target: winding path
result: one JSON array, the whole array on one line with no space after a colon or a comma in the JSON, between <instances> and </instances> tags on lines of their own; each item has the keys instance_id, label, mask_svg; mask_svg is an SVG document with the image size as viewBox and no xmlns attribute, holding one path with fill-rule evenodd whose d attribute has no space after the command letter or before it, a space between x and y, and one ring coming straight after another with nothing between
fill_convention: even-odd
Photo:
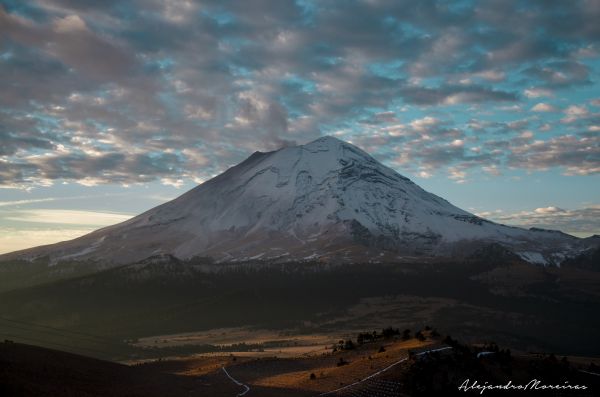
<instances>
[{"instance_id":1,"label":"winding path","mask_svg":"<svg viewBox=\"0 0 600 397\"><path fill-rule=\"evenodd\" d=\"M589 375L600 376L600 374L592 372L585 370L579 369L579 372L581 372Z\"/></svg>"},{"instance_id":2,"label":"winding path","mask_svg":"<svg viewBox=\"0 0 600 397\"><path fill-rule=\"evenodd\" d=\"M393 367L401 363L406 361L409 357L407 356L372 374L360 380L348 385L339 388L334 390L319 394L318 396L324 396L328 395L344 390L362 383L387 371ZM230 375L224 365L222 369L228 378L237 385L244 388L245 390L237 395L237 397L243 396L250 391L250 387L247 385L237 380ZM444 351L442 350L453 349L449 346L428 350L415 354L415 356L418 356L433 352Z\"/></svg>"},{"instance_id":3,"label":"winding path","mask_svg":"<svg viewBox=\"0 0 600 397\"><path fill-rule=\"evenodd\" d=\"M331 391L319 394L318 396L324 396L332 394L346 389L355 386L372 378L407 360L409 357L407 356L383 369L376 372L370 375L363 379L350 384ZM449 346L425 351L415 354L417 356L423 355L427 353L441 351L453 348Z\"/></svg>"},{"instance_id":4,"label":"winding path","mask_svg":"<svg viewBox=\"0 0 600 397\"><path fill-rule=\"evenodd\" d=\"M245 390L237 395L237 397L239 397L243 396L250 391L250 387L247 385L240 382L231 376L228 372L224 366L223 365L222 369L228 378L236 384L241 387L245 388Z\"/></svg>"}]
</instances>

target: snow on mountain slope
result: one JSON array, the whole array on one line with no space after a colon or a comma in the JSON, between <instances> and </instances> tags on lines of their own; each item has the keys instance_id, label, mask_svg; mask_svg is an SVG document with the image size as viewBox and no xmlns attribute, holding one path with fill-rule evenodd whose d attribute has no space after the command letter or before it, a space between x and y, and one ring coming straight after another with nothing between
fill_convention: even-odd
<instances>
[{"instance_id":1,"label":"snow on mountain slope","mask_svg":"<svg viewBox=\"0 0 600 397\"><path fill-rule=\"evenodd\" d=\"M425 191L408 179L378 162L359 148L332 137L323 137L305 145L285 148L269 153L256 152L243 162L177 198L118 225L105 228L71 241L8 254L1 258L49 256L51 260L91 260L109 263L128 263L159 254L170 254L183 259L198 256L209 256L219 261L230 260L265 259L293 260L319 257L324 260L355 261L374 259L392 260L408 256L438 256L453 255L472 246L488 242L499 242L509 247L524 258L535 258L536 263L558 263L565 257L581 251L580 239L559 232L528 230L496 224L459 209L443 199Z\"/></svg>"}]
</instances>

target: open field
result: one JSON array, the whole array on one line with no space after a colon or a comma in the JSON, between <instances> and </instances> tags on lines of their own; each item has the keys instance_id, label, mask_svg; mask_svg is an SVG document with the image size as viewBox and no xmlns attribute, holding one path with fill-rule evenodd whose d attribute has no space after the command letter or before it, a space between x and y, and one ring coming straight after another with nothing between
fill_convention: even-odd
<instances>
[{"instance_id":1,"label":"open field","mask_svg":"<svg viewBox=\"0 0 600 397\"><path fill-rule=\"evenodd\" d=\"M274 345L286 347L310 347L331 345L339 335L329 334L298 334L293 330L271 330L246 327L235 327L233 328L222 328L210 330L202 332L194 332L166 335L160 335L147 337L138 339L135 345L141 347L164 347L194 345L213 345L217 346L232 345L240 343L244 343L250 345L260 344L265 345Z\"/></svg>"},{"instance_id":2,"label":"open field","mask_svg":"<svg viewBox=\"0 0 600 397\"><path fill-rule=\"evenodd\" d=\"M430 324L468 342L491 340L524 351L551 351L561 354L600 356L600 320L597 315L600 308L600 273L583 269L538 267L520 264L496 264L484 261L462 263L353 265L331 268L309 263L251 269L242 267L218 273L199 272L184 264L179 264L177 273L159 266L147 270L145 278L131 278L135 272L128 266L99 273L0 293L0 337L61 349L68 345L70 351L112 360L127 361L205 353L235 352L240 355L255 352L265 356L293 356L319 350L340 338L368 329L381 329L390 325L402 328L418 329ZM577 338L563 338L576 333Z\"/></svg>"},{"instance_id":3,"label":"open field","mask_svg":"<svg viewBox=\"0 0 600 397\"><path fill-rule=\"evenodd\" d=\"M543 395L595 396L600 387L600 376L596 375L600 360L586 357L555 358L551 355L512 352L487 344L476 346L463 345L450 338L444 338L429 331L423 331L423 338L379 337L374 341L346 348L328 349L318 354L305 355L266 356L259 352L242 352L246 354L205 354L141 362L124 365L17 343L0 343L0 394L8 396L115 396L119 397L200 396L265 396L316 397L322 394L333 396L367 396L372 397L452 395L464 379L475 376L480 380L501 383L509 379L523 384L534 377L552 385L567 382L587 386L587 391L548 393ZM491 349L492 353L479 357L477 352Z\"/></svg>"}]
</instances>

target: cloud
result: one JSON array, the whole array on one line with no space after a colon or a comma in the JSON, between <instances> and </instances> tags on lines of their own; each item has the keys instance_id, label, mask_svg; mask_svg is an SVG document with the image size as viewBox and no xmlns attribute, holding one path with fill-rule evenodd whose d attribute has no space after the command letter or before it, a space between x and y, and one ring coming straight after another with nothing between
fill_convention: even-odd
<instances>
[{"instance_id":1,"label":"cloud","mask_svg":"<svg viewBox=\"0 0 600 397\"><path fill-rule=\"evenodd\" d=\"M542 66L537 66L527 69L526 73L542 82L546 87L553 88L562 88L572 86L590 84L590 72L588 67L580 62L570 61L559 61L545 64Z\"/></svg>"},{"instance_id":2,"label":"cloud","mask_svg":"<svg viewBox=\"0 0 600 397\"><path fill-rule=\"evenodd\" d=\"M379 112L369 116L368 118L361 120L362 123L374 125L393 123L400 122L395 112L391 111L387 111L385 112Z\"/></svg>"},{"instance_id":3,"label":"cloud","mask_svg":"<svg viewBox=\"0 0 600 397\"><path fill-rule=\"evenodd\" d=\"M565 117L561 121L567 123L571 123L580 119L588 115L589 113L588 109L584 106L572 105L565 109L564 114L565 112Z\"/></svg>"},{"instance_id":4,"label":"cloud","mask_svg":"<svg viewBox=\"0 0 600 397\"><path fill-rule=\"evenodd\" d=\"M29 210L18 210L13 212L8 216L3 219L17 222L38 223L61 225L105 226L111 225L125 221L133 216L126 214L110 213L102 212L75 210L49 209L31 209Z\"/></svg>"},{"instance_id":5,"label":"cloud","mask_svg":"<svg viewBox=\"0 0 600 397\"><path fill-rule=\"evenodd\" d=\"M421 105L457 104L466 103L483 103L491 101L497 101L501 102L510 101L516 101L518 97L516 93L492 89L481 86L449 86L451 85L438 88L412 87L406 87L401 90L403 99L409 103Z\"/></svg>"},{"instance_id":6,"label":"cloud","mask_svg":"<svg viewBox=\"0 0 600 397\"><path fill-rule=\"evenodd\" d=\"M566 211L562 209L554 206L550 206L548 207L537 208L533 211L538 214L552 214L563 213Z\"/></svg>"},{"instance_id":7,"label":"cloud","mask_svg":"<svg viewBox=\"0 0 600 397\"><path fill-rule=\"evenodd\" d=\"M532 88L524 90L523 94L528 98L532 98L549 97L553 96L553 95L552 91L547 89L541 88Z\"/></svg>"},{"instance_id":8,"label":"cloud","mask_svg":"<svg viewBox=\"0 0 600 397\"><path fill-rule=\"evenodd\" d=\"M551 206L522 211L511 213L505 213L501 211L480 213L478 215L503 223L527 228L534 227L561 231L582 237L586 237L595 234L600 234L600 205L592 205L587 207L576 209L562 209L555 206Z\"/></svg>"},{"instance_id":9,"label":"cloud","mask_svg":"<svg viewBox=\"0 0 600 397\"><path fill-rule=\"evenodd\" d=\"M93 185L113 182L124 184L152 181L159 176L167 177L183 173L184 162L174 153L128 153L94 151L91 146L86 153L77 152L57 153L30 157L24 162L12 164L10 168L17 171L17 175L11 174L4 176L2 172L4 164L0 163L0 184L9 182L18 183L38 183L42 181L51 181L60 179L75 180L84 185Z\"/></svg>"},{"instance_id":10,"label":"cloud","mask_svg":"<svg viewBox=\"0 0 600 397\"><path fill-rule=\"evenodd\" d=\"M66 65L74 68L80 73L88 77L100 79L106 81L120 81L128 77L136 66L136 61L130 52L115 43L90 30L84 20L79 16L75 14L57 18L50 24L35 24L28 20L14 15L8 14L0 6L0 25L4 34L16 43L38 49L42 53L58 60Z\"/></svg>"},{"instance_id":11,"label":"cloud","mask_svg":"<svg viewBox=\"0 0 600 397\"><path fill-rule=\"evenodd\" d=\"M563 167L566 175L591 175L600 173L600 139L596 134L595 136L573 135L568 135L552 138L546 141L537 140L532 142L518 142L512 148L511 153L508 158L508 164L515 167L533 170L546 170L552 167Z\"/></svg>"},{"instance_id":12,"label":"cloud","mask_svg":"<svg viewBox=\"0 0 600 397\"><path fill-rule=\"evenodd\" d=\"M54 23L54 31L61 33L78 32L82 32L87 31L87 27L85 22L77 15L68 15L63 18L57 19Z\"/></svg>"},{"instance_id":13,"label":"cloud","mask_svg":"<svg viewBox=\"0 0 600 397\"><path fill-rule=\"evenodd\" d=\"M76 200L87 200L93 198L98 198L98 195L68 195L70 196L58 197L50 197L38 198L15 200L4 201L0 201L0 207L17 207L28 206L32 204L44 203L49 202L69 201ZM122 193L112 193L110 194L103 194L102 197L107 198L112 198L125 195ZM166 200L159 199L159 201L164 201Z\"/></svg>"},{"instance_id":14,"label":"cloud","mask_svg":"<svg viewBox=\"0 0 600 397\"><path fill-rule=\"evenodd\" d=\"M461 184L466 182L467 173L459 168L455 167L450 167L449 171L449 175L448 177L453 180L457 183Z\"/></svg>"},{"instance_id":15,"label":"cloud","mask_svg":"<svg viewBox=\"0 0 600 397\"><path fill-rule=\"evenodd\" d=\"M600 37L597 21L600 12L593 2L503 2L488 0L467 6L450 6L428 1L278 1L250 0L241 2L149 1L34 0L26 2L4 2L0 9L0 120L0 186L28 188L71 180L85 185L147 183L153 181L176 185L209 178L257 150L272 150L338 131L364 145L391 162L430 175L438 168L459 167L462 173L475 167L492 176L507 165L535 170L517 154L513 159L509 151L518 141L530 145L538 136L510 140L526 128L506 121L505 113L540 107L528 100L553 96L567 101L565 106L594 106L568 93L575 87L595 85L591 69L598 56L595 45ZM593 130L595 116L590 110L587 115L565 114L566 129L554 127L563 136ZM580 159L587 171L595 160L582 148L572 153L573 159L552 162L558 167L572 167ZM541 111L527 128L541 132L553 123ZM476 119L491 123L475 130L455 120ZM420 128L410 122L430 116L440 123ZM384 141L390 145L401 145L405 153L395 153L396 147L376 144Z\"/></svg>"},{"instance_id":16,"label":"cloud","mask_svg":"<svg viewBox=\"0 0 600 397\"><path fill-rule=\"evenodd\" d=\"M537 112L556 112L557 110L555 107L549 104L545 103L539 103L537 104L531 108L532 111Z\"/></svg>"},{"instance_id":17,"label":"cloud","mask_svg":"<svg viewBox=\"0 0 600 397\"><path fill-rule=\"evenodd\" d=\"M32 204L46 202L50 202L58 200L55 198L43 198L41 199L30 199L20 200L4 201L0 201L0 207L11 206L16 206Z\"/></svg>"},{"instance_id":18,"label":"cloud","mask_svg":"<svg viewBox=\"0 0 600 397\"><path fill-rule=\"evenodd\" d=\"M82 236L93 231L95 228L68 228L64 229L48 228L10 228L2 227L0 230L0 254L6 253L18 250L69 240Z\"/></svg>"}]
</instances>

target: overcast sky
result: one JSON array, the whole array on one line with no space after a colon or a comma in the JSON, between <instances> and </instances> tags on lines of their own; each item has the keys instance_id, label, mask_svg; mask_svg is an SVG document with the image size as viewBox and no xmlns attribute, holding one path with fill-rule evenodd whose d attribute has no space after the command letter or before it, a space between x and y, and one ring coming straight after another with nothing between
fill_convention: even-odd
<instances>
[{"instance_id":1,"label":"overcast sky","mask_svg":"<svg viewBox=\"0 0 600 397\"><path fill-rule=\"evenodd\" d=\"M600 1L510 1L296 0L185 1L167 0L0 0L0 252L71 238L103 225L114 223L173 198L239 162L256 150L266 151L332 134L359 146L390 167L460 207L502 223L558 229L582 236L600 232Z\"/></svg>"}]
</instances>

